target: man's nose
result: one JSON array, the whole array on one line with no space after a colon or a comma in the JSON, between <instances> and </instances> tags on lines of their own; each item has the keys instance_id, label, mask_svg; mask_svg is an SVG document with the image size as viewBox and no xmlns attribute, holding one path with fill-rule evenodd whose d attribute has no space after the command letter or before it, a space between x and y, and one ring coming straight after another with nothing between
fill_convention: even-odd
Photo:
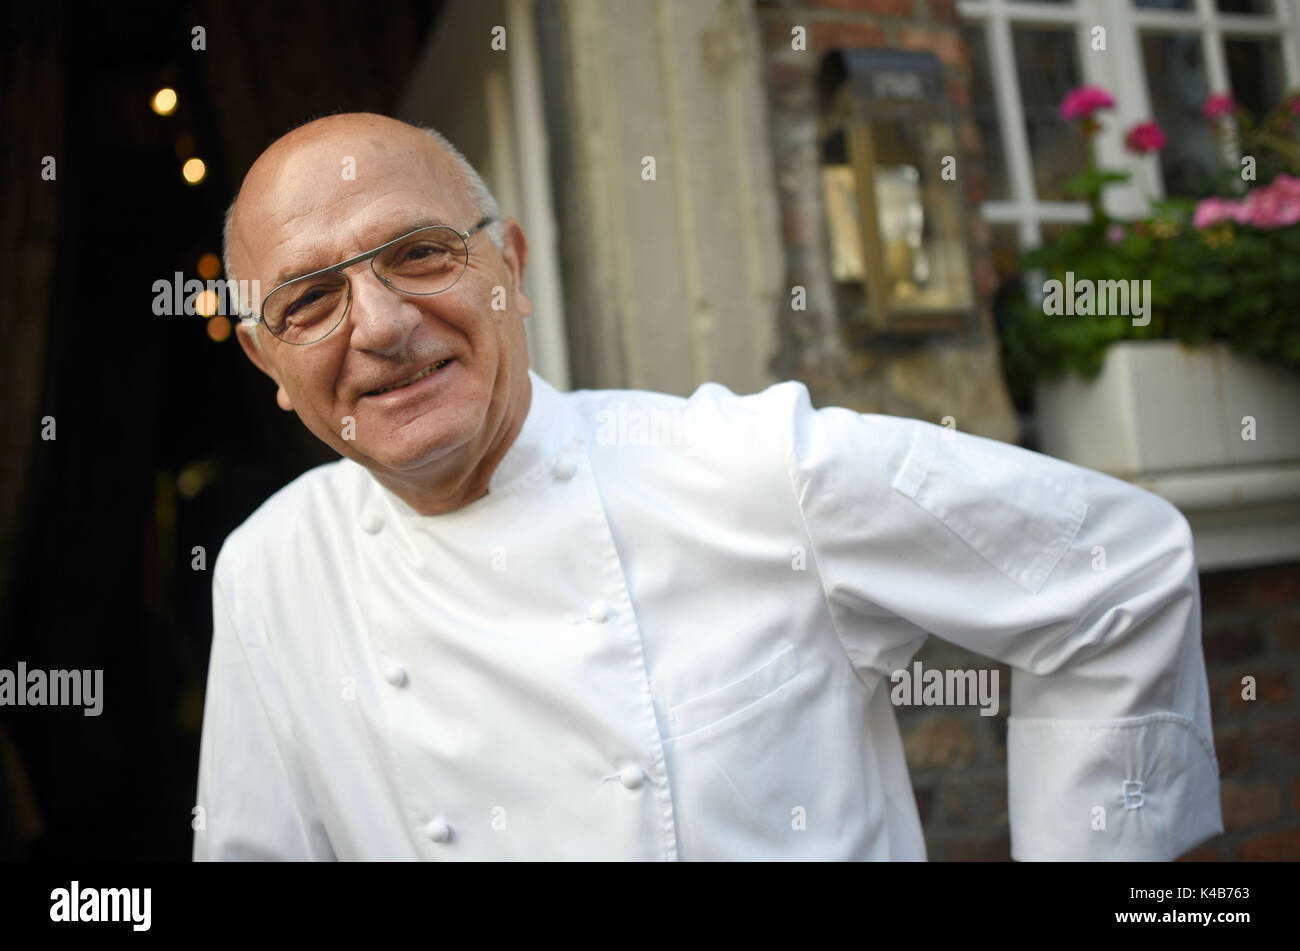
<instances>
[{"instance_id":1,"label":"man's nose","mask_svg":"<svg viewBox=\"0 0 1300 951\"><path fill-rule=\"evenodd\" d=\"M350 277L352 298L349 310L349 318L351 325L351 346L356 349L387 356L399 355L421 319L421 311L413 299L387 287L370 267L362 267Z\"/></svg>"}]
</instances>

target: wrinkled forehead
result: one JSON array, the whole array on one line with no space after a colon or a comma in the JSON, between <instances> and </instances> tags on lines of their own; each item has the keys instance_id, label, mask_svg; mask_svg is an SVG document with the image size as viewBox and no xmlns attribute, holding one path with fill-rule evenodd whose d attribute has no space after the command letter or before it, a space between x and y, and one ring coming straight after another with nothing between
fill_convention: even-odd
<instances>
[{"instance_id":1,"label":"wrinkled forehead","mask_svg":"<svg viewBox=\"0 0 1300 951\"><path fill-rule=\"evenodd\" d=\"M445 156L419 140L392 141L374 136L326 139L263 155L251 170L241 190L231 237L231 254L235 271L261 280L264 292L296 276L343 261L429 222L440 221L464 231L475 222L465 220L470 204Z\"/></svg>"}]
</instances>

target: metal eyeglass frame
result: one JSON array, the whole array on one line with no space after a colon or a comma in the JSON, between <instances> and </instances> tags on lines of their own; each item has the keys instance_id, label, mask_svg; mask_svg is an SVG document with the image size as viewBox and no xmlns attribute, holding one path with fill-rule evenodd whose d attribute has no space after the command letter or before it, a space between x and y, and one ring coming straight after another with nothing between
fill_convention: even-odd
<instances>
[{"instance_id":1,"label":"metal eyeglass frame","mask_svg":"<svg viewBox=\"0 0 1300 951\"><path fill-rule=\"evenodd\" d=\"M290 285L331 273L340 272L358 263L369 260L372 272L388 288L394 292L414 296L431 296L445 292L458 283L468 266L468 243L470 238L482 228L498 220L495 216L486 216L466 231L461 232L449 225L425 225L393 239L376 248L334 265L305 274L277 286L262 299L261 308L263 312L270 297ZM466 267L452 284L437 291L425 293L404 291L394 287L393 283L374 268L375 258L384 251L418 233L434 228L447 228L461 237L466 246ZM351 297L351 279L344 275L348 282L348 300L338 322L322 336L306 343L296 343L286 340L271 332L274 337L282 343L292 346L310 346L327 338L341 325L350 309ZM241 316L241 325L250 327L265 321L261 313Z\"/></svg>"}]
</instances>

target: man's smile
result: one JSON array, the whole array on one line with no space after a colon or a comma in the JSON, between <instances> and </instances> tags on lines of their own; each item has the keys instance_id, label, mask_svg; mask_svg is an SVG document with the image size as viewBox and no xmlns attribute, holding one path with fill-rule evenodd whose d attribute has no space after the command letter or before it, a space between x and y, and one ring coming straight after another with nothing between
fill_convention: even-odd
<instances>
[{"instance_id":1,"label":"man's smile","mask_svg":"<svg viewBox=\"0 0 1300 951\"><path fill-rule=\"evenodd\" d=\"M367 398L381 396L401 389L405 389L425 379L438 373L454 361L454 357L449 357L425 366L414 373L393 382L371 390L364 394L362 398Z\"/></svg>"}]
</instances>

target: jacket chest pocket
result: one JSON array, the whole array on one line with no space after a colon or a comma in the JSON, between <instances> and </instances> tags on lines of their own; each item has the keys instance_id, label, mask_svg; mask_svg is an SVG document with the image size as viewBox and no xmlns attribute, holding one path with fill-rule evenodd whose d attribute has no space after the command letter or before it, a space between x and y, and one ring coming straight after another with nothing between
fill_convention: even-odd
<instances>
[{"instance_id":1,"label":"jacket chest pocket","mask_svg":"<svg viewBox=\"0 0 1300 951\"><path fill-rule=\"evenodd\" d=\"M677 704L668 709L667 714L671 735L677 739L709 727L720 724L768 698L794 679L799 669L793 645L785 645L771 660L738 680L702 695Z\"/></svg>"}]
</instances>

